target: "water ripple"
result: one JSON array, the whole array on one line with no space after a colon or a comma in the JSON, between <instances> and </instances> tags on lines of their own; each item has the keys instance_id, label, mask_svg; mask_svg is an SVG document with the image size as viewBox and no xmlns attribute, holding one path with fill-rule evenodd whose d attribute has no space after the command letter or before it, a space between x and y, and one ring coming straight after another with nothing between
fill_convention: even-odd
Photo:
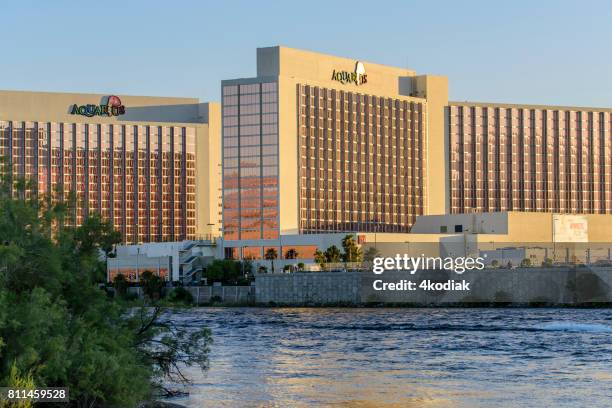
<instances>
[{"instance_id":1,"label":"water ripple","mask_svg":"<svg viewBox=\"0 0 612 408\"><path fill-rule=\"evenodd\" d=\"M214 341L211 352L210 371L187 370L195 380L188 397L175 401L191 407L422 407L554 406L559 407L590 406L611 406L612 371L612 312L602 309L333 309L197 308L179 311L168 317L178 324L190 327L208 326L212 329Z\"/></svg>"}]
</instances>

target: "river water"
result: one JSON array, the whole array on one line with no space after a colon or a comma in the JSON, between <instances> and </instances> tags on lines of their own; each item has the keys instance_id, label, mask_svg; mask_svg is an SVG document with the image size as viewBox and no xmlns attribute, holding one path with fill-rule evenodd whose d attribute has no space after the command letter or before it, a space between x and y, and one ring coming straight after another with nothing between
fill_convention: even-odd
<instances>
[{"instance_id":1,"label":"river water","mask_svg":"<svg viewBox=\"0 0 612 408\"><path fill-rule=\"evenodd\" d=\"M172 319L178 323L195 327L206 325L213 331L209 371L187 370L195 382L188 388L189 396L172 401L191 407L407 407L612 407L612 309L412 309L196 308L174 312Z\"/></svg>"}]
</instances>

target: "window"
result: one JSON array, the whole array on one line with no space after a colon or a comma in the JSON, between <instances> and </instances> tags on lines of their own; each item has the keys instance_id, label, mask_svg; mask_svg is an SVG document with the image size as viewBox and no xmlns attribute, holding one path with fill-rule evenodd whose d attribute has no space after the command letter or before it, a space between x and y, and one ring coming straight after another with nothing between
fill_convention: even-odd
<instances>
[{"instance_id":1,"label":"window","mask_svg":"<svg viewBox=\"0 0 612 408\"><path fill-rule=\"evenodd\" d=\"M454 226L455 233L459 233L463 232L463 225L459 224L458 224Z\"/></svg>"},{"instance_id":2,"label":"window","mask_svg":"<svg viewBox=\"0 0 612 408\"><path fill-rule=\"evenodd\" d=\"M440 233L447 233L447 226L440 226Z\"/></svg>"}]
</instances>

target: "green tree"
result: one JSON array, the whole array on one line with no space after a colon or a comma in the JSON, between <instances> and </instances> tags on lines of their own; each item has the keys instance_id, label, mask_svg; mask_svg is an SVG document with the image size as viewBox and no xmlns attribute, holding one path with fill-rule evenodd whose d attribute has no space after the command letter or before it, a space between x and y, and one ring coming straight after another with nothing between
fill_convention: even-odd
<instances>
[{"instance_id":1,"label":"green tree","mask_svg":"<svg viewBox=\"0 0 612 408\"><path fill-rule=\"evenodd\" d=\"M113 286L115 289L117 295L125 298L127 296L129 285L129 283L126 278L123 274L119 273L115 277L113 281Z\"/></svg>"},{"instance_id":2,"label":"green tree","mask_svg":"<svg viewBox=\"0 0 612 408\"><path fill-rule=\"evenodd\" d=\"M234 285L241 283L245 283L245 279L244 275L252 275L252 262L248 261L237 261L228 259L226 260L215 260L205 269L203 276L206 277L209 282L219 282L223 284Z\"/></svg>"},{"instance_id":3,"label":"green tree","mask_svg":"<svg viewBox=\"0 0 612 408\"><path fill-rule=\"evenodd\" d=\"M140 279L141 286L144 294L146 296L152 301L156 301L160 299L162 294L164 283L160 277L154 274L150 271L146 270L141 274Z\"/></svg>"},{"instance_id":4,"label":"green tree","mask_svg":"<svg viewBox=\"0 0 612 408\"><path fill-rule=\"evenodd\" d=\"M264 254L264 258L271 261L271 270L273 274L274 272L274 260L278 258L278 253L276 249L274 248L268 248Z\"/></svg>"},{"instance_id":5,"label":"green tree","mask_svg":"<svg viewBox=\"0 0 612 408\"><path fill-rule=\"evenodd\" d=\"M32 390L36 389L33 378L32 378L31 374L27 374L23 375L19 373L17 367L15 363L13 363L10 368L8 380L5 386L12 388L17 388L21 389ZM26 399L16 402L11 402L0 400L0 408L29 408L33 407L33 401Z\"/></svg>"},{"instance_id":6,"label":"green tree","mask_svg":"<svg viewBox=\"0 0 612 408\"><path fill-rule=\"evenodd\" d=\"M285 258L288 259L297 259L299 254L298 253L296 249L292 248L288 250L287 250L285 254Z\"/></svg>"},{"instance_id":7,"label":"green tree","mask_svg":"<svg viewBox=\"0 0 612 408\"><path fill-rule=\"evenodd\" d=\"M39 387L70 387L70 406L133 407L164 390L169 381L187 381L181 367L197 365L206 368L210 335L208 330L193 331L171 325L163 315L167 312L162 308L149 309L118 299L111 299L97 285L105 280L105 264L100 259L100 252L106 252L117 239L109 224L99 219L87 219L80 227L66 227L63 221L71 205L52 205L48 200L14 199L26 195L12 192L16 185L9 181L0 184L0 384L9 384L16 373Z\"/></svg>"},{"instance_id":8,"label":"green tree","mask_svg":"<svg viewBox=\"0 0 612 408\"><path fill-rule=\"evenodd\" d=\"M299 271L303 271L305 268L305 264L303 262L299 262L297 265L297 267Z\"/></svg>"},{"instance_id":9,"label":"green tree","mask_svg":"<svg viewBox=\"0 0 612 408\"><path fill-rule=\"evenodd\" d=\"M342 256L344 262L363 262L363 253L361 248L356 243L353 235L346 235L342 240L342 245L344 252Z\"/></svg>"},{"instance_id":10,"label":"green tree","mask_svg":"<svg viewBox=\"0 0 612 408\"><path fill-rule=\"evenodd\" d=\"M521 267L526 268L531 266L531 260L529 258L525 258L521 261L520 266Z\"/></svg>"},{"instance_id":11,"label":"green tree","mask_svg":"<svg viewBox=\"0 0 612 408\"><path fill-rule=\"evenodd\" d=\"M491 266L495 268L499 266L499 262L498 260L494 260L491 262Z\"/></svg>"},{"instance_id":12,"label":"green tree","mask_svg":"<svg viewBox=\"0 0 612 408\"><path fill-rule=\"evenodd\" d=\"M168 301L173 302L179 303L190 304L194 303L194 299L192 294L186 289L182 286L178 286L171 291L166 298Z\"/></svg>"},{"instance_id":13,"label":"green tree","mask_svg":"<svg viewBox=\"0 0 612 408\"><path fill-rule=\"evenodd\" d=\"M327 261L326 253L317 248L314 254L314 260L321 268L323 270Z\"/></svg>"},{"instance_id":14,"label":"green tree","mask_svg":"<svg viewBox=\"0 0 612 408\"><path fill-rule=\"evenodd\" d=\"M363 256L364 261L369 262L373 262L374 259L381 256L381 253L374 247L369 247L365 252Z\"/></svg>"},{"instance_id":15,"label":"green tree","mask_svg":"<svg viewBox=\"0 0 612 408\"><path fill-rule=\"evenodd\" d=\"M116 245L121 242L121 233L113 228L111 224L102 220L99 214L94 213L84 220L81 228L77 229L74 235L78 245L82 246L82 250L87 251L92 250L94 246L102 250L107 257L112 254Z\"/></svg>"},{"instance_id":16,"label":"green tree","mask_svg":"<svg viewBox=\"0 0 612 408\"><path fill-rule=\"evenodd\" d=\"M552 267L553 265L553 260L550 258L545 258L543 262L542 263L542 267Z\"/></svg>"},{"instance_id":17,"label":"green tree","mask_svg":"<svg viewBox=\"0 0 612 408\"><path fill-rule=\"evenodd\" d=\"M325 255L327 262L332 263L337 263L341 261L342 255L340 251L337 246L333 245L332 245L325 251Z\"/></svg>"}]
</instances>

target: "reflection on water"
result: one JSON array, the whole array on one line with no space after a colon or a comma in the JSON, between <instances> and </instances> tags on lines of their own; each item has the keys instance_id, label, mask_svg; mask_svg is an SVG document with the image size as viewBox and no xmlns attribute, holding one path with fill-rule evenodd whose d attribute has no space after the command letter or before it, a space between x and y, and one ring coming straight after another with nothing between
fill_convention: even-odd
<instances>
[{"instance_id":1,"label":"reflection on water","mask_svg":"<svg viewBox=\"0 0 612 408\"><path fill-rule=\"evenodd\" d=\"M189 397L174 401L192 407L315 407L319 406L368 408L379 407L491 407L547 406L564 407L589 406L612 406L612 310L538 309L324 309L198 308L174 313L173 318L177 323L192 326L208 325L212 330L214 339L209 372L189 371L194 380Z\"/></svg>"}]
</instances>

